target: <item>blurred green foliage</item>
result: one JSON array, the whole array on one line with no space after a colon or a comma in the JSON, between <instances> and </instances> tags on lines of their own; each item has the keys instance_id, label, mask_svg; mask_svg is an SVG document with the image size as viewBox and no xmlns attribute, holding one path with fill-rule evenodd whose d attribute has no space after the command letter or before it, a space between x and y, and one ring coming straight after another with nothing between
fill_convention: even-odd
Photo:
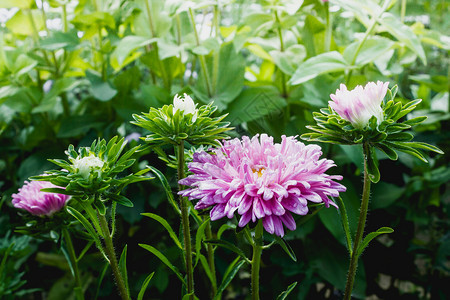
<instances>
[{"instance_id":1,"label":"blurred green foliage","mask_svg":"<svg viewBox=\"0 0 450 300\"><path fill-rule=\"evenodd\" d=\"M27 178L54 167L47 158L62 158L68 145L87 146L98 137L106 139L118 134L131 140L131 147L136 145L135 134L147 134L144 130L130 124L133 116L170 103L175 94L187 93L204 104L214 101L219 113L230 113L226 120L236 127L233 136L267 132L278 140L281 134L300 136L312 122L312 112L326 106L330 96L342 82L350 87L370 81L383 80L399 86L397 99L404 103L417 98L424 99L411 117L427 115L428 119L415 129L416 140L434 144L449 153L449 61L450 39L448 35L450 3L438 0L393 1L382 11L383 1L304 0L227 1L99 0L2 0L0 6L0 185L3 202L0 215L0 262L0 295L6 299L65 299L68 294L64 291L67 269L48 254L62 255L53 241L41 241L12 232L24 223L10 202L11 196ZM381 180L373 189L367 233L385 225L394 228L395 233L377 238L363 254L354 289L357 298L374 295L380 299L445 299L450 293L448 282L450 273L450 171L448 155L433 155L428 164L401 154L395 162L379 153ZM298 257L295 264L277 245L263 253L261 273L261 294L265 300L274 298L295 281L300 282L288 299L340 299L348 263L344 235L336 209L325 209L285 236ZM128 271L131 293L134 298L148 274L155 272L145 296L149 299L180 299L181 285L171 271L137 244L152 244L181 269L183 265L169 234L139 213L150 212L163 216L175 229L179 226L178 217L173 214L163 188L155 180L128 187L124 194L135 203L133 208L118 207L116 244L128 245ZM357 218L361 191L361 150L355 146L321 145L326 156L338 163L333 172L344 175L348 191L343 194L351 223ZM102 272L104 262L93 253L87 253L81 263L89 299L114 299L115 288L108 272ZM244 299L250 292L249 268L243 266L223 295L224 299ZM132 168L134 173L149 164L162 171L174 188L177 182L174 170L165 167L156 154L146 151ZM221 278L234 258L230 251L217 248L217 271ZM199 268L195 276L200 299L209 298L208 281ZM240 245L232 231L226 231L222 238ZM218 221L212 225L215 233L224 221Z\"/></svg>"}]
</instances>

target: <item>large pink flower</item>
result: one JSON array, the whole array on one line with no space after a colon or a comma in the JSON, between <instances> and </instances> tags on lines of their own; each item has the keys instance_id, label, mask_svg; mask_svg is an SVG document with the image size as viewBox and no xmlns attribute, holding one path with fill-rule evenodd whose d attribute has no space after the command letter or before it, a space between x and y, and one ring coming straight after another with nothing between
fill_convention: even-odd
<instances>
[{"instance_id":1,"label":"large pink flower","mask_svg":"<svg viewBox=\"0 0 450 300\"><path fill-rule=\"evenodd\" d=\"M330 97L333 101L329 101L329 104L332 109L344 119L352 123L355 128L362 129L367 125L371 117L375 116L379 125L383 120L383 111L381 104L387 92L388 86L389 83L378 81L377 83L371 82L367 83L364 88L359 85L352 90L350 92L344 84L340 84L340 89L336 90L336 94L331 94Z\"/></svg>"},{"instance_id":2,"label":"large pink flower","mask_svg":"<svg viewBox=\"0 0 450 300\"><path fill-rule=\"evenodd\" d=\"M179 181L183 185L191 186L179 194L192 199L201 199L194 207L200 210L213 206L210 215L212 220L216 220L226 216L231 219L236 211L240 216L239 226L243 228L251 219L254 223L261 218L265 229L268 233L284 236L283 223L289 230L295 230L296 224L291 213L305 216L308 212L308 201L315 203L324 203L327 207L330 205L337 206L328 196L336 197L347 188L333 180L341 180L342 176L331 176L323 173L335 164L332 160L319 159L322 153L320 147L316 145L305 145L292 137L282 136L282 142L274 144L272 138L263 133L259 139L257 135L251 139L245 136L241 140L235 139L223 142L222 148L212 149L213 155L205 152L194 153L193 162L189 164L189 169L193 174Z\"/></svg>"},{"instance_id":3,"label":"large pink flower","mask_svg":"<svg viewBox=\"0 0 450 300\"><path fill-rule=\"evenodd\" d=\"M50 216L59 211L63 208L66 202L71 197L66 195L46 192L42 192L41 189L46 188L55 188L56 186L49 182L43 181L30 181L32 182L25 181L25 184L20 188L18 193L12 195L12 203L16 208L23 209L36 216L44 216L42 215Z\"/></svg>"}]
</instances>

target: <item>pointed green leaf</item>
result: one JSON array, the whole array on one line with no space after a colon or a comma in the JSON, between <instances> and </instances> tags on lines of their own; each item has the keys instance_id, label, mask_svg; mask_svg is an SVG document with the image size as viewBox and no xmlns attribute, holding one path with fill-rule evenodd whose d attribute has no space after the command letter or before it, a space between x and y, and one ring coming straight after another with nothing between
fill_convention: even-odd
<instances>
[{"instance_id":1,"label":"pointed green leaf","mask_svg":"<svg viewBox=\"0 0 450 300\"><path fill-rule=\"evenodd\" d=\"M137 300L143 300L144 295L148 285L152 278L154 274L154 272L152 272L144 281L138 295Z\"/></svg>"},{"instance_id":2,"label":"pointed green leaf","mask_svg":"<svg viewBox=\"0 0 450 300\"><path fill-rule=\"evenodd\" d=\"M277 300L285 300L286 298L293 290L296 287L297 283L298 282L295 282L288 286L289 287L285 290L287 291L282 292L277 298Z\"/></svg>"},{"instance_id":3,"label":"pointed green leaf","mask_svg":"<svg viewBox=\"0 0 450 300\"><path fill-rule=\"evenodd\" d=\"M379 143L375 145L379 150L386 154L389 158L389 159L393 160L397 160L398 159L398 155L394 150L382 143Z\"/></svg>"},{"instance_id":4,"label":"pointed green leaf","mask_svg":"<svg viewBox=\"0 0 450 300\"><path fill-rule=\"evenodd\" d=\"M178 248L182 250L183 248L177 236L172 228L168 222L163 218L155 214L151 213L142 213L141 215L151 218L160 223L167 231L172 239L175 243Z\"/></svg>"},{"instance_id":5,"label":"pointed green leaf","mask_svg":"<svg viewBox=\"0 0 450 300\"><path fill-rule=\"evenodd\" d=\"M238 256L229 266L225 272L224 275L223 279L219 287L218 288L217 294L214 296L214 300L219 299L221 299L221 295L226 288L230 283L237 273L241 267L245 264L245 260L241 260Z\"/></svg>"},{"instance_id":6,"label":"pointed green leaf","mask_svg":"<svg viewBox=\"0 0 450 300\"><path fill-rule=\"evenodd\" d=\"M196 252L196 260L195 265L198 263L200 251L201 251L201 243L204 238L205 238L205 234L204 232L206 227L210 221L210 219L208 218L201 224L197 230L196 235L196 248L195 246Z\"/></svg>"},{"instance_id":7,"label":"pointed green leaf","mask_svg":"<svg viewBox=\"0 0 450 300\"><path fill-rule=\"evenodd\" d=\"M274 235L276 241L289 256L295 263L297 260L295 253L288 243L282 238L278 236Z\"/></svg>"},{"instance_id":8,"label":"pointed green leaf","mask_svg":"<svg viewBox=\"0 0 450 300\"><path fill-rule=\"evenodd\" d=\"M371 182L376 183L380 180L380 173L378 167L378 161L374 150L370 145L369 147L369 152L367 156L367 168Z\"/></svg>"},{"instance_id":9,"label":"pointed green leaf","mask_svg":"<svg viewBox=\"0 0 450 300\"><path fill-rule=\"evenodd\" d=\"M339 209L338 211L341 216L341 221L346 237L347 244L347 248L349 251L351 257L352 249L352 241L350 229L349 224L348 217L346 209L344 202L340 196L337 199L336 203L338 204Z\"/></svg>"},{"instance_id":10,"label":"pointed green leaf","mask_svg":"<svg viewBox=\"0 0 450 300\"><path fill-rule=\"evenodd\" d=\"M395 232L394 231L392 228L388 227L383 227L374 232L372 232L367 235L364 239L360 246L358 247L357 252L357 256L360 256L361 254L371 241L378 236L382 234Z\"/></svg>"},{"instance_id":11,"label":"pointed green leaf","mask_svg":"<svg viewBox=\"0 0 450 300\"><path fill-rule=\"evenodd\" d=\"M58 188L44 188L40 190L41 192L56 193L66 195L74 196L78 196L82 195L82 193L78 193L74 191L67 191L66 189Z\"/></svg>"},{"instance_id":12,"label":"pointed green leaf","mask_svg":"<svg viewBox=\"0 0 450 300\"><path fill-rule=\"evenodd\" d=\"M244 252L239 248L233 244L227 241L215 239L209 239L211 240L206 240L203 242L223 247L224 248L226 248L234 252L240 256L245 260L248 262L250 262L248 258L246 257Z\"/></svg>"},{"instance_id":13,"label":"pointed green leaf","mask_svg":"<svg viewBox=\"0 0 450 300\"><path fill-rule=\"evenodd\" d=\"M122 205L126 207L134 207L134 206L133 202L126 197L122 195L112 194L108 194L107 197L112 201L117 202L117 203Z\"/></svg>"},{"instance_id":14,"label":"pointed green leaf","mask_svg":"<svg viewBox=\"0 0 450 300\"><path fill-rule=\"evenodd\" d=\"M108 260L106 255L104 251L100 240L98 235L95 231L93 226L91 224L79 211L74 208L70 206L66 206L66 208L67 212L80 222L87 231L94 241L97 247L104 257Z\"/></svg>"},{"instance_id":15,"label":"pointed green leaf","mask_svg":"<svg viewBox=\"0 0 450 300\"><path fill-rule=\"evenodd\" d=\"M155 248L149 245L145 244L140 244L138 245L147 250L159 258L165 265L171 269L184 285L186 285L186 283L183 277L176 267L167 259L167 257Z\"/></svg>"},{"instance_id":16,"label":"pointed green leaf","mask_svg":"<svg viewBox=\"0 0 450 300\"><path fill-rule=\"evenodd\" d=\"M444 152L440 149L437 147L426 143L420 142L411 142L406 144L410 146L410 147L422 149L431 151L435 152L439 154L444 154Z\"/></svg>"},{"instance_id":17,"label":"pointed green leaf","mask_svg":"<svg viewBox=\"0 0 450 300\"><path fill-rule=\"evenodd\" d=\"M129 293L129 290L128 277L126 263L127 249L127 245L125 245L119 260L119 268L123 278L127 292Z\"/></svg>"},{"instance_id":18,"label":"pointed green leaf","mask_svg":"<svg viewBox=\"0 0 450 300\"><path fill-rule=\"evenodd\" d=\"M165 191L170 204L172 205L176 212L180 215L181 215L181 211L175 201L172 191L168 182L164 174L157 169L151 166L147 166L148 169L156 175L161 182Z\"/></svg>"}]
</instances>

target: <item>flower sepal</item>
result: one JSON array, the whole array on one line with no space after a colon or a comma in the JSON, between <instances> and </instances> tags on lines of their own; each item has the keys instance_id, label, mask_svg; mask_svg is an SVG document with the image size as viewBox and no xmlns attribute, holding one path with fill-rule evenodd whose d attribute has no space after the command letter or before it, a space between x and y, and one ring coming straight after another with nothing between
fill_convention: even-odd
<instances>
[{"instance_id":1,"label":"flower sepal","mask_svg":"<svg viewBox=\"0 0 450 300\"><path fill-rule=\"evenodd\" d=\"M176 145L183 141L186 141L193 145L217 145L217 141L228 138L225 132L232 129L228 127L230 123L222 121L228 114L217 117L211 117L217 109L212 103L195 108L197 106L189 96L185 94L184 100L176 95L174 99L174 104L166 105L160 108L150 108L150 111L141 115L133 114L134 121L132 123L150 131L148 135L142 139L152 146L161 146L167 144L171 144ZM181 100L187 103L180 104Z\"/></svg>"},{"instance_id":2,"label":"flower sepal","mask_svg":"<svg viewBox=\"0 0 450 300\"><path fill-rule=\"evenodd\" d=\"M371 147L375 147L386 155L390 160L396 160L398 157L397 151L403 152L414 156L425 162L428 162L420 150L428 150L439 154L443 154L442 150L434 146L424 143L411 142L414 137L410 132L404 132L425 121L427 117L422 116L404 120L403 117L416 108L421 101L420 99L413 100L403 105L400 101L394 101L398 86L394 86L391 90L387 89L387 97L390 99L385 102L380 100L380 107L382 110L383 119L380 120L375 114L370 117L365 125L361 127L361 123L352 122L346 119L352 120L349 116L357 115L357 113L349 113L349 109L357 109L353 106L345 107L338 107L334 102L334 107L340 111L342 116L330 106L326 109L322 109L318 112L313 113L313 117L317 125L307 126L312 132L301 135L301 138L308 141L314 141L331 143L344 145L361 144L367 142ZM350 94L355 92L344 89L345 94L354 100L355 95ZM373 180L377 180L376 164L373 164ZM365 95L359 89L358 100L362 97L369 97L371 94ZM343 105L349 105L339 98ZM384 94L380 93L380 97L384 98ZM336 95L343 97L337 91ZM373 112L377 110L372 107ZM381 87L381 83L377 84Z\"/></svg>"}]
</instances>

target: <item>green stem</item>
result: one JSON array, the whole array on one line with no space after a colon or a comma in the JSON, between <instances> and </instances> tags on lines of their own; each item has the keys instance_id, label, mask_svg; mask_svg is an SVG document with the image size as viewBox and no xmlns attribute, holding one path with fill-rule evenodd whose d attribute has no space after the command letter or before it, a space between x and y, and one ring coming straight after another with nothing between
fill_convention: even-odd
<instances>
[{"instance_id":1,"label":"green stem","mask_svg":"<svg viewBox=\"0 0 450 300\"><path fill-rule=\"evenodd\" d=\"M263 231L262 220L259 220L255 230L254 242L252 243L253 253L251 264L251 300L259 300L259 275L263 245Z\"/></svg>"},{"instance_id":2,"label":"green stem","mask_svg":"<svg viewBox=\"0 0 450 300\"><path fill-rule=\"evenodd\" d=\"M112 237L108 225L107 221L105 216L97 212L97 214L102 232L104 237L105 249L104 250L109 259L109 262L115 278L117 287L118 287L120 295L123 300L131 300L127 289L126 284L120 271L112 240Z\"/></svg>"},{"instance_id":3,"label":"green stem","mask_svg":"<svg viewBox=\"0 0 450 300\"><path fill-rule=\"evenodd\" d=\"M189 219L189 214L188 207L187 198L180 195L179 197L181 212L181 220L183 233L184 243L184 252L186 268L187 278L187 292L190 296L189 297L190 300L194 300L194 282L193 273L192 258L191 241ZM177 158L177 164L178 178L179 180L185 177L185 170L184 147L184 141L180 141L178 145L176 150ZM184 189L184 185L179 185L179 189L180 191Z\"/></svg>"},{"instance_id":4,"label":"green stem","mask_svg":"<svg viewBox=\"0 0 450 300\"><path fill-rule=\"evenodd\" d=\"M274 14L277 25L277 31L280 43L280 51L283 52L285 51L284 42L281 27L281 23L277 12L275 9ZM281 80L282 92L282 96L285 98L287 98L287 88L285 75L281 69L280 68Z\"/></svg>"},{"instance_id":5,"label":"green stem","mask_svg":"<svg viewBox=\"0 0 450 300\"><path fill-rule=\"evenodd\" d=\"M406 0L402 0L401 5L401 6L400 20L403 24L405 16L406 12Z\"/></svg>"},{"instance_id":6,"label":"green stem","mask_svg":"<svg viewBox=\"0 0 450 300\"><path fill-rule=\"evenodd\" d=\"M369 200L370 196L370 188L371 182L369 176L367 164L368 164L369 147L371 147L368 142L363 142L364 162L364 175L363 192L360 210L360 214L355 238L348 272L346 285L344 297L345 300L350 300L357 268L359 255L358 254L358 249L362 240L364 232L365 225L368 209Z\"/></svg>"},{"instance_id":7,"label":"green stem","mask_svg":"<svg viewBox=\"0 0 450 300\"><path fill-rule=\"evenodd\" d=\"M324 46L324 50L325 52L329 52L330 51L331 43L332 23L330 19L329 4L329 2L328 1L324 3L325 7L325 8L326 28Z\"/></svg>"},{"instance_id":8,"label":"green stem","mask_svg":"<svg viewBox=\"0 0 450 300\"><path fill-rule=\"evenodd\" d=\"M72 266L73 274L72 274L75 280L75 287L77 287L73 290L75 291L76 299L80 300L84 300L83 288L80 276L79 274L78 263L70 234L66 227L62 227L62 233L64 237L70 261Z\"/></svg>"},{"instance_id":9,"label":"green stem","mask_svg":"<svg viewBox=\"0 0 450 300\"><path fill-rule=\"evenodd\" d=\"M206 66L206 61L204 56L202 55L198 55L200 62L201 68L204 75L205 84L207 89L208 96L211 97L212 95L212 90L210 76ZM191 22L195 36L197 46L200 46L200 41L196 26L195 20L193 12L191 8L189 8L189 14Z\"/></svg>"},{"instance_id":10,"label":"green stem","mask_svg":"<svg viewBox=\"0 0 450 300\"><path fill-rule=\"evenodd\" d=\"M354 66L356 62L357 57L362 48L363 45L367 39L370 35L382 14L384 13L391 1L392 0L386 0L379 14L378 15L373 17L372 22L368 28L367 29L363 38L360 43L359 43L354 55L351 63L350 66ZM352 75L352 71L351 69L347 75L345 82L348 84Z\"/></svg>"},{"instance_id":11,"label":"green stem","mask_svg":"<svg viewBox=\"0 0 450 300\"><path fill-rule=\"evenodd\" d=\"M209 266L212 276L212 292L213 296L217 294L217 282L215 266L214 253L214 248L212 244L211 243L207 243L207 248L208 262ZM206 233L206 237L209 241L213 238L212 235L211 225L210 221L207 222L205 233Z\"/></svg>"}]
</instances>

